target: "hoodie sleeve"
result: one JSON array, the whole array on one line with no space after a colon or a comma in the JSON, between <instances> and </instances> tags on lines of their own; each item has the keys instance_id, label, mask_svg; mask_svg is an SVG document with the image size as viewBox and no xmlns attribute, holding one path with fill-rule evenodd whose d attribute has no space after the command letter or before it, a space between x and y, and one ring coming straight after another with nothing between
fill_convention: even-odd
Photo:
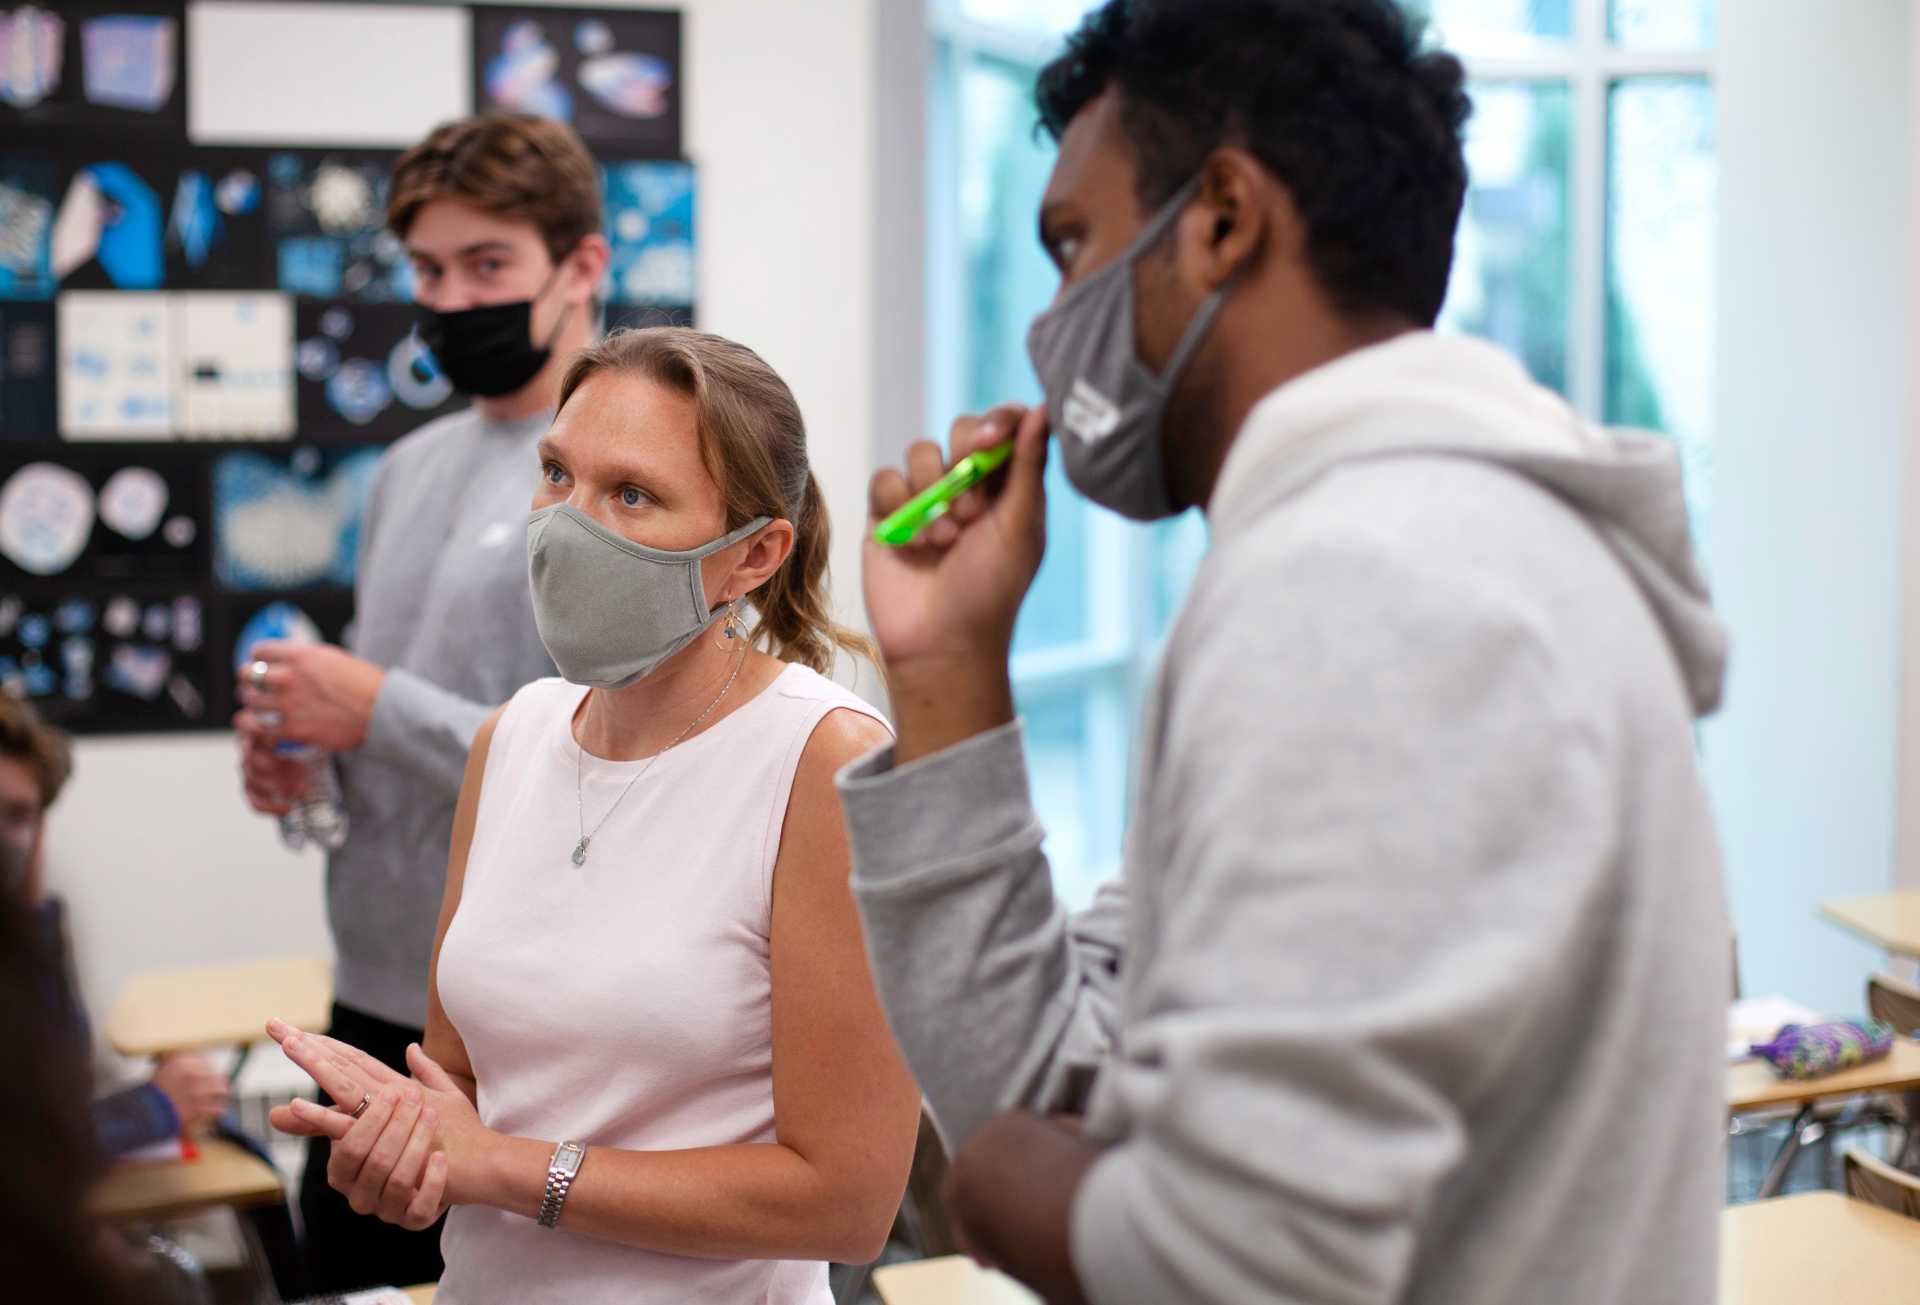
<instances>
[{"instance_id":1,"label":"hoodie sleeve","mask_svg":"<svg viewBox=\"0 0 1920 1305\"><path fill-rule=\"evenodd\" d=\"M457 797L471 745L481 725L500 705L471 701L404 669L389 669L377 696L361 752L435 781L449 800Z\"/></svg>"},{"instance_id":2,"label":"hoodie sleeve","mask_svg":"<svg viewBox=\"0 0 1920 1305\"><path fill-rule=\"evenodd\" d=\"M1097 1305L1176 1301L1381 1305L1406 1299L1422 1228L1467 1152L1466 1119L1477 1096L1530 1044L1530 1028L1579 972L1583 920L1593 921L1613 831L1599 733L1563 708L1555 661L1526 614L1476 577L1371 540L1361 528L1287 549L1247 539L1202 581L1176 638L1159 767L1147 810L1157 869L1138 889L1153 937L1152 957L1136 957L1125 1039L1099 1085L1130 1128L1090 1171L1072 1213L1072 1250L1082 1283Z\"/></svg>"},{"instance_id":3,"label":"hoodie sleeve","mask_svg":"<svg viewBox=\"0 0 1920 1305\"><path fill-rule=\"evenodd\" d=\"M1071 1109L1114 1039L1126 905L1118 884L1105 885L1090 910L1070 916L1055 898L1041 845L1044 832L1031 804L1020 725L1015 722L898 769L890 745L847 767L838 779L852 847L854 889L878 991L900 1044L950 1149L956 1148L995 1111L1019 1105L1039 1110Z\"/></svg>"}]
</instances>

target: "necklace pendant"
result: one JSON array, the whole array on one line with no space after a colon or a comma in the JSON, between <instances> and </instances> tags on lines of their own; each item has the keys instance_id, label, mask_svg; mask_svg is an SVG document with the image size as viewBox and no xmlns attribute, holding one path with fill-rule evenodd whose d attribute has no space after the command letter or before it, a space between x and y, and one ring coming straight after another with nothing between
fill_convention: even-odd
<instances>
[{"instance_id":1,"label":"necklace pendant","mask_svg":"<svg viewBox=\"0 0 1920 1305\"><path fill-rule=\"evenodd\" d=\"M576 867L584 865L591 840L590 837L583 836L572 851L571 860Z\"/></svg>"}]
</instances>

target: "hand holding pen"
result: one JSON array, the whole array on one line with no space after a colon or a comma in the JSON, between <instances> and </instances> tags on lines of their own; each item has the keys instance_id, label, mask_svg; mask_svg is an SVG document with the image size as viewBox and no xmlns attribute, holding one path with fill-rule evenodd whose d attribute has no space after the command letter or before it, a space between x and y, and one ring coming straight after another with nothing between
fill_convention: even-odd
<instances>
[{"instance_id":1,"label":"hand holding pen","mask_svg":"<svg viewBox=\"0 0 1920 1305\"><path fill-rule=\"evenodd\" d=\"M870 624L886 665L899 736L895 758L900 764L1013 719L1007 665L1015 619L1044 554L1047 429L1045 410L1005 404L982 416L960 418L949 433L953 465L931 441L911 446L904 468L879 471L870 485L870 535L865 547L864 582Z\"/></svg>"}]
</instances>

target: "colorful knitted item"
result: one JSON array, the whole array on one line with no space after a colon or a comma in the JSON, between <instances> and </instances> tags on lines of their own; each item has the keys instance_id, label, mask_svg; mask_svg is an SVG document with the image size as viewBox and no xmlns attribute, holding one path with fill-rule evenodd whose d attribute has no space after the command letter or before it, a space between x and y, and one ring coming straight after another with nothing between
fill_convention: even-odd
<instances>
[{"instance_id":1,"label":"colorful knitted item","mask_svg":"<svg viewBox=\"0 0 1920 1305\"><path fill-rule=\"evenodd\" d=\"M1888 1055L1895 1034L1891 1025L1879 1020L1860 1021L1836 1021L1810 1025L1788 1024L1780 1028L1772 1042L1752 1045L1751 1054L1768 1060L1782 1078L1809 1079L1851 1068Z\"/></svg>"}]
</instances>

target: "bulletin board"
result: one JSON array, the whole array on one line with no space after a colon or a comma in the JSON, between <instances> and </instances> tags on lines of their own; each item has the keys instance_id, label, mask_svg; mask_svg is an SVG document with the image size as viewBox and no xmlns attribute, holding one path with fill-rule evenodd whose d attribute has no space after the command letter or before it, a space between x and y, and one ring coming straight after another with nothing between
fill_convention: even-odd
<instances>
[{"instance_id":1,"label":"bulletin board","mask_svg":"<svg viewBox=\"0 0 1920 1305\"><path fill-rule=\"evenodd\" d=\"M608 326L693 321L695 169L682 158L681 20L676 10L152 0L0 3L0 680L0 689L28 699L76 734L225 729L232 714L236 637L268 603L293 603L325 638L338 639L350 619L363 511L385 445L462 404L415 333L408 258L383 223L391 165L424 125L391 140L393 112L368 112L351 61L407 60L406 40L465 57L443 96L417 111L428 124L478 111L532 112L572 123L601 163L611 264L602 295ZM232 58L236 44L288 62L282 70Z\"/></svg>"}]
</instances>

